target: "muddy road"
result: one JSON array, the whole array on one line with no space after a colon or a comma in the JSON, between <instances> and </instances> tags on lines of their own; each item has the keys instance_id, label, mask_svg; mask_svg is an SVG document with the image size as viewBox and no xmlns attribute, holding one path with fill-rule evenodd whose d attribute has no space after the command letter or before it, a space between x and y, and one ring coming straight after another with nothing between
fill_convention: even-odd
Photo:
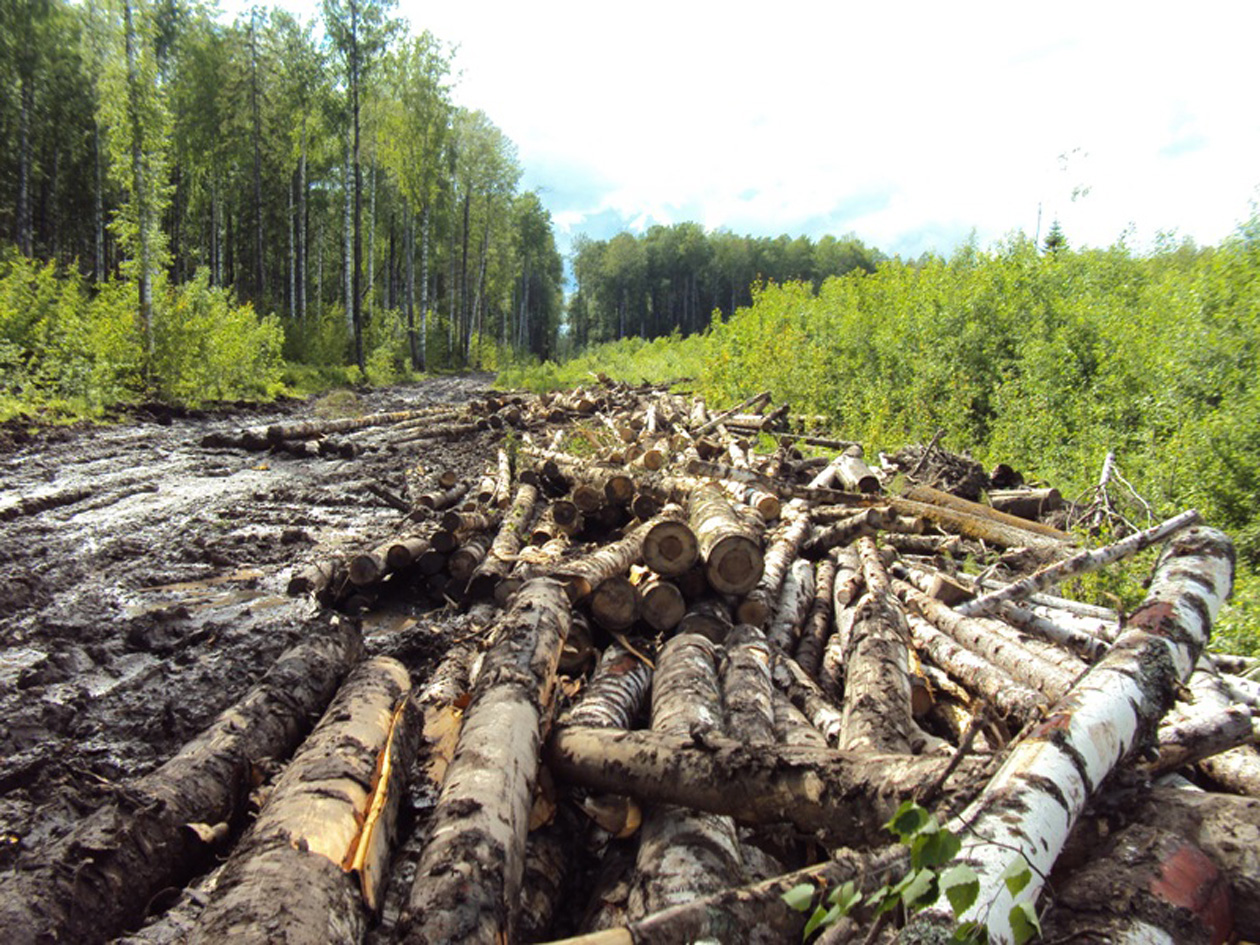
<instances>
[{"instance_id":1,"label":"muddy road","mask_svg":"<svg viewBox=\"0 0 1260 945\"><path fill-rule=\"evenodd\" d=\"M47 848L126 780L145 774L170 757L261 677L279 654L299 639L320 608L311 599L285 596L292 568L390 533L401 516L367 488L374 484L402 494L406 467L474 475L494 453L492 433L473 435L452 443L388 445L368 430L352 438L361 451L355 459L305 457L201 447L206 434L315 415L313 404L292 404L256 412L155 420L39 437L0 453L0 822L0 873L35 862ZM367 650L401 657L421 676L442 647L443 625L422 605L402 601L364 623ZM434 404L463 404L490 386L492 376L476 374L361 395L345 412L401 410ZM56 495L75 500L30 515L31 500Z\"/></svg>"}]
</instances>

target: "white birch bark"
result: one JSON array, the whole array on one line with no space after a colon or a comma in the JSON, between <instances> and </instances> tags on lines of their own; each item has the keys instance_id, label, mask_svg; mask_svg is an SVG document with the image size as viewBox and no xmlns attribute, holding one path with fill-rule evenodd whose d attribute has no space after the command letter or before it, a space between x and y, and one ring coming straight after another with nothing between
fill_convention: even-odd
<instances>
[{"instance_id":1,"label":"white birch bark","mask_svg":"<svg viewBox=\"0 0 1260 945\"><path fill-rule=\"evenodd\" d=\"M972 866L981 887L975 904L962 918L985 923L991 943L1012 942L1011 911L1019 903L1035 903L1072 827L1090 797L1116 765L1152 730L1173 702L1175 684L1188 678L1209 638L1212 621L1232 587L1234 559L1233 544L1222 532L1200 527L1178 534L1162 555L1145 602L1129 619L1115 645L1010 755L983 792L950 826L964 836L958 861ZM956 920L948 910L936 906L915 920L908 931L929 926L952 927ZM1020 857L1030 866L1031 880L1013 895L1002 876Z\"/></svg>"}]
</instances>

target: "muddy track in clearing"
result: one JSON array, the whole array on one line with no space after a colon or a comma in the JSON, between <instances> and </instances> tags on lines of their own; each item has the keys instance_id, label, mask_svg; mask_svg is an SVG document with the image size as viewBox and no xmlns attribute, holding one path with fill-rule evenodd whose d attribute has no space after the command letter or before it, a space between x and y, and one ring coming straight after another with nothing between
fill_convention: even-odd
<instances>
[{"instance_id":1,"label":"muddy track in clearing","mask_svg":"<svg viewBox=\"0 0 1260 945\"><path fill-rule=\"evenodd\" d=\"M312 406L299 403L256 413L138 423L38 437L0 456L0 509L33 497L76 490L90 494L69 504L0 521L0 774L0 872L25 868L124 781L149 772L170 757L259 679L321 609L312 600L284 595L291 568L388 532L401 517L367 489L369 482L403 493L403 472L409 465L473 475L494 452L490 432L452 442L394 447L375 441L370 431L355 439L362 450L355 459L305 458L200 447L205 434L311 416ZM419 610L396 609L363 626L368 651L399 656L419 676L442 649L443 625ZM400 410L441 403L462 404L490 386L489 374L441 379L361 396L353 411Z\"/></svg>"}]
</instances>

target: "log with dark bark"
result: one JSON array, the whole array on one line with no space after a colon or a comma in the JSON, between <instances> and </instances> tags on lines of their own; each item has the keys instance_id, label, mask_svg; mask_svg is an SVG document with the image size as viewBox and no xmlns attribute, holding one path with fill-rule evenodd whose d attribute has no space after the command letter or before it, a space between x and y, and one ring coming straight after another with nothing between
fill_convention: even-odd
<instances>
[{"instance_id":1,"label":"log with dark bark","mask_svg":"<svg viewBox=\"0 0 1260 945\"><path fill-rule=\"evenodd\" d=\"M746 744L775 744L774 709L771 649L765 635L758 628L744 624L733 629L724 642L725 658L722 665L721 679L723 696L727 715L727 731L731 737Z\"/></svg>"},{"instance_id":2,"label":"log with dark bark","mask_svg":"<svg viewBox=\"0 0 1260 945\"><path fill-rule=\"evenodd\" d=\"M351 673L324 716L280 778L254 824L234 850L191 937L193 945L228 943L313 942L330 939L349 942L362 938L370 911L379 901L382 861L379 848L372 852L372 837L389 838L398 807L398 794L390 791L390 770L382 762L409 769L416 746L415 714L405 711L410 682L406 669L394 659L379 657L361 664ZM352 871L371 860L359 883Z\"/></svg>"},{"instance_id":3,"label":"log with dark bark","mask_svg":"<svg viewBox=\"0 0 1260 945\"><path fill-rule=\"evenodd\" d=\"M691 809L674 801L653 806L644 816L636 865L636 877L629 894L628 913L633 919L743 882L743 865L733 820L719 814ZM690 740L692 733L723 733L724 721L713 644L699 635L681 634L670 639L660 653L652 687L652 735L661 738L682 736ZM629 783L590 785L608 791L636 793ZM553 772L566 756L562 750L548 755ZM615 739L618 733L593 729Z\"/></svg>"},{"instance_id":4,"label":"log with dark bark","mask_svg":"<svg viewBox=\"0 0 1260 945\"><path fill-rule=\"evenodd\" d=\"M842 837L857 845L886 842L885 823L898 806L945 770L948 760L760 744L751 746L717 735L671 735L650 731L623 732L570 726L557 728L547 742L547 761L555 774L595 790L627 792L647 802L676 805L728 816L747 824L790 823L800 829L835 841ZM943 801L950 804L974 792L985 763L977 759L964 759L946 785Z\"/></svg>"},{"instance_id":5,"label":"log with dark bark","mask_svg":"<svg viewBox=\"0 0 1260 945\"><path fill-rule=\"evenodd\" d=\"M1038 520L1049 513L1059 510L1063 507L1063 500L1059 490L1052 488L991 490L988 494L989 503L994 508L1005 513L1032 520Z\"/></svg>"},{"instance_id":6,"label":"log with dark bark","mask_svg":"<svg viewBox=\"0 0 1260 945\"><path fill-rule=\"evenodd\" d=\"M484 600L492 598L496 587L509 573L516 556L523 544L538 498L537 487L529 484L520 484L509 510L503 519L486 556L476 568L470 580L468 592L473 599Z\"/></svg>"},{"instance_id":7,"label":"log with dark bark","mask_svg":"<svg viewBox=\"0 0 1260 945\"><path fill-rule=\"evenodd\" d=\"M554 688L556 667L570 623L569 603L562 584L548 579L536 579L523 586L492 635L496 643L486 655L466 713L456 754L448 772L402 922L403 942L499 942L511 928L522 880L530 804L537 775L543 719Z\"/></svg>"},{"instance_id":8,"label":"log with dark bark","mask_svg":"<svg viewBox=\"0 0 1260 945\"><path fill-rule=\"evenodd\" d=\"M852 618L844 687L844 719L838 746L844 749L898 754L910 752L910 736L912 728L911 691L908 662L909 632L904 613L894 597L874 540L867 537L859 540L858 546L867 592L857 605Z\"/></svg>"},{"instance_id":9,"label":"log with dark bark","mask_svg":"<svg viewBox=\"0 0 1260 945\"><path fill-rule=\"evenodd\" d=\"M244 813L255 764L285 758L292 752L363 650L358 630L349 622L335 620L311 632L305 641L284 653L251 691L164 765L118 792L116 798L80 823L35 865L0 876L0 922L8 941L21 945L49 940L91 943L104 941L140 918L157 892L179 884L214 855L186 825L231 823Z\"/></svg>"}]
</instances>

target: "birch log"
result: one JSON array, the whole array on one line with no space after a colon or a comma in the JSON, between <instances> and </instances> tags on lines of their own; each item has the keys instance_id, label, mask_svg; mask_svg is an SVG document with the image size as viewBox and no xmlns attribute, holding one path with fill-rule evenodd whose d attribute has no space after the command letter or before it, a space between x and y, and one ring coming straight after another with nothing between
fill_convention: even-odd
<instances>
[{"instance_id":1,"label":"birch log","mask_svg":"<svg viewBox=\"0 0 1260 945\"><path fill-rule=\"evenodd\" d=\"M390 771L380 763L392 744L394 761L406 772L415 749L414 725L402 711L411 684L407 671L397 660L379 656L360 665L350 675L318 725L278 781L257 819L233 852L189 941L194 945L268 943L322 943L330 938L347 942L357 941L365 931L369 911L360 896L377 905L384 864L377 850L370 872L365 871L362 892L349 873L355 863L366 860L372 834L360 827L375 827L380 817L370 817L378 790L381 809L393 812L379 825L382 838L392 834L392 815L397 812L398 794L390 795ZM399 727L412 729L412 735L398 737Z\"/></svg>"},{"instance_id":2,"label":"birch log","mask_svg":"<svg viewBox=\"0 0 1260 945\"><path fill-rule=\"evenodd\" d=\"M730 633L724 643L725 655L722 666L721 681L727 716L727 728L731 737L747 744L771 744L775 742L773 686L771 672L771 649L765 635L758 629L749 625L740 625Z\"/></svg>"},{"instance_id":3,"label":"birch log","mask_svg":"<svg viewBox=\"0 0 1260 945\"><path fill-rule=\"evenodd\" d=\"M705 574L711 586L722 593L745 594L755 587L763 573L763 557L759 543L722 493L716 486L706 485L694 491L691 498L690 523L696 536L701 557L705 564Z\"/></svg>"},{"instance_id":4,"label":"birch log","mask_svg":"<svg viewBox=\"0 0 1260 945\"><path fill-rule=\"evenodd\" d=\"M1069 578L1098 570L1116 561L1152 546L1181 530L1190 527L1201 520L1197 511L1189 510L1153 527L1134 534L1105 547L1086 551L1050 565L1027 577L1008 586L959 605L956 609L964 616L978 616L991 612L999 602L1017 600L1050 587Z\"/></svg>"},{"instance_id":5,"label":"birch log","mask_svg":"<svg viewBox=\"0 0 1260 945\"><path fill-rule=\"evenodd\" d=\"M829 556L818 562L815 571L815 585L814 596L796 650L796 659L808 675L817 681L820 677L819 672L824 648L833 625L833 598L837 566L834 558Z\"/></svg>"},{"instance_id":6,"label":"birch log","mask_svg":"<svg viewBox=\"0 0 1260 945\"><path fill-rule=\"evenodd\" d=\"M496 644L487 652L466 714L458 746L432 820L431 836L422 854L401 926L402 941L418 943L457 942L498 943L511 927L522 881L525 847L533 789L537 777L543 718L555 686L555 671L570 624L569 603L561 583L541 577L524 585L492 633Z\"/></svg>"},{"instance_id":7,"label":"birch log","mask_svg":"<svg viewBox=\"0 0 1260 945\"><path fill-rule=\"evenodd\" d=\"M641 828L635 881L631 889L628 911L633 918L741 883L743 866L733 822L726 817L661 803L648 811ZM690 739L692 732L722 734L724 726L713 644L704 637L684 633L669 640L661 651L652 689L652 734L662 737L683 736ZM627 785L592 785L607 791L627 792ZM604 732L605 737L617 738L616 734Z\"/></svg>"},{"instance_id":8,"label":"birch log","mask_svg":"<svg viewBox=\"0 0 1260 945\"><path fill-rule=\"evenodd\" d=\"M1178 534L1162 554L1145 601L1129 619L1115 645L1029 735L1013 749L982 795L959 816L956 828L963 832L963 847L958 860L970 865L979 878L977 904L962 918L984 922L992 942L1012 941L1011 909L1025 903L1033 907L1070 830L1091 794L1140 739L1150 735L1173 701L1175 684L1188 678L1209 637L1212 621L1232 586L1234 560L1233 543L1221 532L1199 527ZM953 927L956 920L949 911L934 907L912 921L912 929ZM1031 880L1013 895L1002 875L1020 857L1030 865Z\"/></svg>"},{"instance_id":9,"label":"birch log","mask_svg":"<svg viewBox=\"0 0 1260 945\"><path fill-rule=\"evenodd\" d=\"M242 815L249 793L253 765L287 757L334 694L342 678L362 654L362 638L349 621L336 621L281 655L256 686L164 765L131 783L111 801L75 826L35 867L0 875L0 927L15 945L53 940L92 943L112 938L125 924L141 920L149 903L161 890L180 885L211 852L186 828L189 823L220 824Z\"/></svg>"},{"instance_id":10,"label":"birch log","mask_svg":"<svg viewBox=\"0 0 1260 945\"><path fill-rule=\"evenodd\" d=\"M897 754L909 752L912 714L908 651L910 634L903 610L894 597L874 540L866 536L857 542L868 592L858 604L853 616L844 692L844 720L839 742L840 748Z\"/></svg>"},{"instance_id":11,"label":"birch log","mask_svg":"<svg viewBox=\"0 0 1260 945\"><path fill-rule=\"evenodd\" d=\"M788 569L796 555L802 542L809 533L810 523L808 516L798 514L790 520L786 521L771 541L764 557L762 574L756 586L738 606L736 615L739 622L765 628L771 616Z\"/></svg>"}]
</instances>

